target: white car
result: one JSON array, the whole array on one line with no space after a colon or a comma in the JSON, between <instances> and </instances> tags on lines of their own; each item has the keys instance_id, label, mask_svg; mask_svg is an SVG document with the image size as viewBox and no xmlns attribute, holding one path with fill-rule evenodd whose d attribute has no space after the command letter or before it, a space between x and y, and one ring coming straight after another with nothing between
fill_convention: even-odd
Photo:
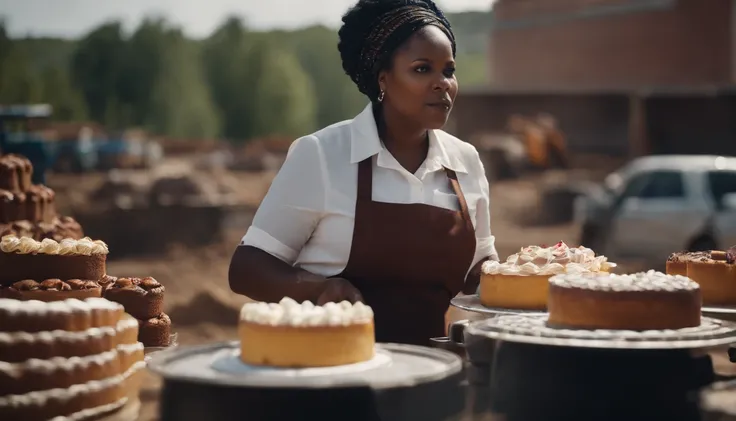
<instances>
[{"instance_id":1,"label":"white car","mask_svg":"<svg viewBox=\"0 0 736 421\"><path fill-rule=\"evenodd\" d=\"M667 155L663 156L649 156L636 159L607 177L603 186L575 199L575 219L582 227L581 243L614 260L634 260L646 262L654 268L662 268L669 253L683 250L696 251L727 248L736 245L736 157L692 155Z\"/></svg>"}]
</instances>

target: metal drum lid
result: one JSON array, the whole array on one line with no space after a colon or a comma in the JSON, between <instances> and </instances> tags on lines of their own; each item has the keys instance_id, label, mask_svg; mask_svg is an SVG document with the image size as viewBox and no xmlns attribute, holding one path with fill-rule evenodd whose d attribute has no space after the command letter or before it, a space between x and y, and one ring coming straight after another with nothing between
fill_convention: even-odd
<instances>
[{"instance_id":1,"label":"metal drum lid","mask_svg":"<svg viewBox=\"0 0 736 421\"><path fill-rule=\"evenodd\" d=\"M377 344L374 359L366 362L335 367L292 369L246 365L239 360L239 342L232 342L200 346L186 347L158 352L152 355L148 363L148 369L160 375L166 380L171 380L234 387L265 388L331 388L368 387L379 389L406 387L443 380L459 373L462 368L462 360L452 352L420 346L397 344Z\"/></svg>"},{"instance_id":2,"label":"metal drum lid","mask_svg":"<svg viewBox=\"0 0 736 421\"><path fill-rule=\"evenodd\" d=\"M655 330L645 331L562 329L551 328L546 325L548 315L519 314L517 315L504 315L472 323L465 329L466 343L468 335L504 341L543 345L589 348L630 349L693 349L706 348L729 344L736 342L736 324L726 321L702 317L700 326L676 330Z\"/></svg>"}]
</instances>

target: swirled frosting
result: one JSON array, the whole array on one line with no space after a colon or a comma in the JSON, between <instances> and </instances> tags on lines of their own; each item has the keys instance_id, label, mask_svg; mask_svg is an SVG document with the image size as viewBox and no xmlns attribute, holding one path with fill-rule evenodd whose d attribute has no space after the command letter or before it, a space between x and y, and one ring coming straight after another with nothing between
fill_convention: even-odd
<instances>
[{"instance_id":1,"label":"swirled frosting","mask_svg":"<svg viewBox=\"0 0 736 421\"><path fill-rule=\"evenodd\" d=\"M373 311L370 307L360 302L354 304L344 301L337 303L330 302L318 307L308 300L300 304L291 298L285 297L278 303L269 303L261 302L247 303L241 308L240 321L277 326L292 326L296 327L315 326L343 326L368 323L373 320Z\"/></svg>"},{"instance_id":2,"label":"swirled frosting","mask_svg":"<svg viewBox=\"0 0 736 421\"><path fill-rule=\"evenodd\" d=\"M595 274L567 274L557 275L550 278L550 284L558 287L583 289L599 291L613 291L617 292L636 291L691 291L699 289L699 285L687 277L679 275L669 275L653 270L649 271L623 275L599 273Z\"/></svg>"},{"instance_id":3,"label":"swirled frosting","mask_svg":"<svg viewBox=\"0 0 736 421\"><path fill-rule=\"evenodd\" d=\"M487 261L482 266L482 273L524 276L537 275L554 275L566 273L578 273L601 272L607 271L617 264L609 262L605 256L596 256L593 250L582 246L570 248L562 241L551 247L530 246L521 248L520 252L509 256L505 262Z\"/></svg>"},{"instance_id":4,"label":"swirled frosting","mask_svg":"<svg viewBox=\"0 0 736 421\"><path fill-rule=\"evenodd\" d=\"M109 253L108 247L102 240L93 240L88 237L83 238L79 240L71 239L64 239L59 242L52 239L45 239L39 242L29 237L19 237L12 235L5 235L0 242L0 250L6 253L31 254L64 255L82 255L89 256Z\"/></svg>"}]
</instances>

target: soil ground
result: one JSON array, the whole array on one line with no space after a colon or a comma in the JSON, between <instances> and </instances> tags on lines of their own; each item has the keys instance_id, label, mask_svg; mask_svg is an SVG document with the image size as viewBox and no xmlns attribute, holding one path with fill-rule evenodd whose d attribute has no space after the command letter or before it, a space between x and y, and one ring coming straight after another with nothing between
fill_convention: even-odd
<instances>
[{"instance_id":1,"label":"soil ground","mask_svg":"<svg viewBox=\"0 0 736 421\"><path fill-rule=\"evenodd\" d=\"M153 276L166 286L166 311L173 321L180 345L202 344L236 339L236 324L239 307L248 299L234 295L229 289L227 281L227 269L230 256L240 237L248 229L246 224L235 232L229 233L228 240L218 245L193 249L175 248L163 257L111 260L108 265L108 273L115 275ZM573 245L577 244L579 228L572 224L528 227L519 225L517 216L538 206L537 200L539 176L531 176L524 179L495 183L491 188L492 229L496 238L498 251L502 258L517 251L520 247L532 244L551 244L562 240ZM62 207L73 208L84 203L84 191L89 191L102 184L102 176L53 175L52 187L57 191L57 197L66 198L67 203L60 203ZM267 189L273 173L231 173L230 182L234 180L245 201L257 204ZM153 374L147 374L148 378L141 393L142 407L140 421L157 421L157 404L160 382ZM721 372L732 372L724 351L716 354L715 362ZM450 317L454 319L463 319L473 315L455 310ZM635 267L624 267L630 270Z\"/></svg>"}]
</instances>

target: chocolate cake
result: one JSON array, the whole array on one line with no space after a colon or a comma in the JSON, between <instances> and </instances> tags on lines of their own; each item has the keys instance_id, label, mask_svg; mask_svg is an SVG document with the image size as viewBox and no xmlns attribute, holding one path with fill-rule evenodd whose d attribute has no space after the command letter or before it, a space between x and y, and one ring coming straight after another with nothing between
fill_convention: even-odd
<instances>
[{"instance_id":1,"label":"chocolate cake","mask_svg":"<svg viewBox=\"0 0 736 421\"><path fill-rule=\"evenodd\" d=\"M8 223L19 220L27 220L33 222L51 222L56 216L54 201L55 201L55 193L48 187L41 185L33 185L23 192L13 192L6 190L0 190L0 223Z\"/></svg>"},{"instance_id":2,"label":"chocolate cake","mask_svg":"<svg viewBox=\"0 0 736 421\"><path fill-rule=\"evenodd\" d=\"M108 249L104 242L96 241L86 238L79 240L66 239L59 242L49 239L45 239L40 242L27 237L18 237L10 235L2 238L0 242L0 265L3 269L0 273L0 285L7 286L18 281L29 280L59 279L63 281L79 279L88 280L100 280L105 274Z\"/></svg>"},{"instance_id":3,"label":"chocolate cake","mask_svg":"<svg viewBox=\"0 0 736 421\"><path fill-rule=\"evenodd\" d=\"M0 189L18 193L27 191L31 184L31 179L33 171L32 163L26 158L22 156L13 154L9 154L0 157Z\"/></svg>"},{"instance_id":4,"label":"chocolate cake","mask_svg":"<svg viewBox=\"0 0 736 421\"><path fill-rule=\"evenodd\" d=\"M119 278L106 274L101 278L98 282L102 289L104 296L104 291L111 287L118 279Z\"/></svg>"},{"instance_id":5,"label":"chocolate cake","mask_svg":"<svg viewBox=\"0 0 736 421\"><path fill-rule=\"evenodd\" d=\"M139 336L138 340L143 343L145 347L164 347L170 345L171 329L171 319L164 313L162 313L156 317L145 320L139 320Z\"/></svg>"},{"instance_id":6,"label":"chocolate cake","mask_svg":"<svg viewBox=\"0 0 736 421\"><path fill-rule=\"evenodd\" d=\"M53 190L43 185L31 185L31 178L33 167L29 160L17 155L6 155L0 157L0 236L13 235L20 237L29 237L39 241L47 238L59 241L66 238L80 239L84 236L80 225L71 218L57 216L55 206L55 194Z\"/></svg>"},{"instance_id":7,"label":"chocolate cake","mask_svg":"<svg viewBox=\"0 0 736 421\"><path fill-rule=\"evenodd\" d=\"M122 304L125 308L127 313L138 319L145 320L153 318L159 315L163 312L163 299L165 288L157 281L151 277L144 278L119 278L108 286L104 293L105 298Z\"/></svg>"},{"instance_id":8,"label":"chocolate cake","mask_svg":"<svg viewBox=\"0 0 736 421\"><path fill-rule=\"evenodd\" d=\"M18 237L28 237L40 242L45 239L52 239L58 242L64 239L79 239L83 238L83 232L79 223L71 217L61 217L53 218L51 222L33 222L25 220L19 220L8 223L0 223L0 238L7 235L12 235Z\"/></svg>"},{"instance_id":9,"label":"chocolate cake","mask_svg":"<svg viewBox=\"0 0 736 421\"><path fill-rule=\"evenodd\" d=\"M117 277L106 275L99 282L102 287L102 293L105 298L123 305L127 313L136 319L139 325L138 336L138 341L142 343L147 347L165 347L170 345L171 339L171 320L163 311L165 287L152 277Z\"/></svg>"},{"instance_id":10,"label":"chocolate cake","mask_svg":"<svg viewBox=\"0 0 736 421\"><path fill-rule=\"evenodd\" d=\"M22 300L56 301L71 298L83 299L102 296L100 286L97 282L89 280L85 281L77 279L72 279L65 282L58 279L47 279L41 282L33 280L25 280L14 283L7 287L0 290L0 297Z\"/></svg>"}]
</instances>

